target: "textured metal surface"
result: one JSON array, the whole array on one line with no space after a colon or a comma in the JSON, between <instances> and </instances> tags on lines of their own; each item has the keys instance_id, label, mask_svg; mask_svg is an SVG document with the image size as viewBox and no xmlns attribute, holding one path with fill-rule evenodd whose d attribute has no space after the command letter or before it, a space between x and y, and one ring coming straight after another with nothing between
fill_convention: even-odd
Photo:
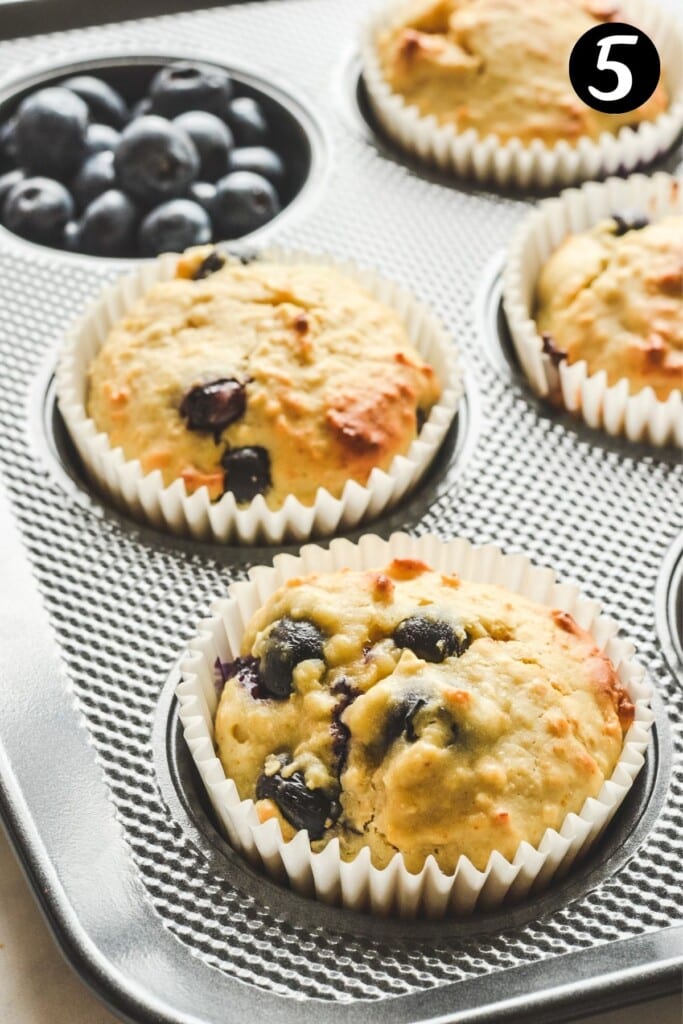
<instances>
[{"instance_id":1,"label":"textured metal surface","mask_svg":"<svg viewBox=\"0 0 683 1024\"><path fill-rule=\"evenodd\" d=\"M455 465L390 521L420 533L429 530L523 550L601 600L634 639L671 721L674 759L670 786L629 864L601 873L590 893L579 891L543 902L537 917L471 937L456 925L438 928L431 941L388 923L373 929L270 889L227 855L217 867L160 789L154 729L160 694L184 642L215 596L270 551L213 552L209 547L170 542L110 515L89 497L82 500L53 464L41 409L48 365L66 327L101 286L122 268L43 251L1 235L0 366L0 450L4 480L70 680L69 700L75 700L102 771L148 907L195 957L263 992L354 1007L359 1001L430 992L449 983L501 977L505 971L662 930L680 921L683 796L681 765L683 694L665 660L655 624L655 589L662 562L681 528L683 466L674 454L629 448L548 413L479 336L475 298L490 263L528 207L528 199L446 186L398 160L374 143L357 109L352 40L365 5L344 0L283 0L182 15L0 44L0 63L8 73L26 71L35 61L65 61L94 49L167 46L170 52L198 51L295 85L330 140L323 185L298 216L273 227L272 236L284 244L335 251L403 281L442 315L462 353L470 388L466 424L470 443Z\"/></svg>"}]
</instances>

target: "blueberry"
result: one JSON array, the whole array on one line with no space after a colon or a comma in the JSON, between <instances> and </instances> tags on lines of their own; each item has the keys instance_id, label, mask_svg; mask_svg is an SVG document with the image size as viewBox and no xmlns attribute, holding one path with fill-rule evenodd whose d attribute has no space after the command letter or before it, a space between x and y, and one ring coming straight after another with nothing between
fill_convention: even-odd
<instances>
[{"instance_id":1,"label":"blueberry","mask_svg":"<svg viewBox=\"0 0 683 1024\"><path fill-rule=\"evenodd\" d=\"M60 85L79 96L87 105L92 120L118 129L127 123L130 115L127 105L120 94L100 78L88 75L70 77Z\"/></svg>"},{"instance_id":2,"label":"blueberry","mask_svg":"<svg viewBox=\"0 0 683 1024\"><path fill-rule=\"evenodd\" d=\"M229 104L225 115L227 122L231 128L238 146L259 146L267 143L269 132L268 125L260 104L251 97L242 96L234 98Z\"/></svg>"},{"instance_id":3,"label":"blueberry","mask_svg":"<svg viewBox=\"0 0 683 1024\"><path fill-rule=\"evenodd\" d=\"M254 699L264 699L268 696L262 691L259 670L259 660L253 657L249 656L243 658L239 657L232 662L222 662L217 658L216 666L220 675L221 689L229 679L234 678L246 689Z\"/></svg>"},{"instance_id":4,"label":"blueberry","mask_svg":"<svg viewBox=\"0 0 683 1024\"><path fill-rule=\"evenodd\" d=\"M140 227L138 237L141 256L154 256L164 252L181 252L192 246L206 244L212 240L212 227L210 219L205 210L197 204L187 199L172 199L153 209L145 218Z\"/></svg>"},{"instance_id":5,"label":"blueberry","mask_svg":"<svg viewBox=\"0 0 683 1024\"><path fill-rule=\"evenodd\" d=\"M417 738L414 727L414 720L417 714L427 703L427 697L416 693L408 693L390 707L383 728L383 740L388 747L404 733L410 742L414 742Z\"/></svg>"},{"instance_id":6,"label":"blueberry","mask_svg":"<svg viewBox=\"0 0 683 1024\"><path fill-rule=\"evenodd\" d=\"M19 169L6 172L0 176L0 213L1 213L4 202L11 189L25 178L24 172Z\"/></svg>"},{"instance_id":7,"label":"blueberry","mask_svg":"<svg viewBox=\"0 0 683 1024\"><path fill-rule=\"evenodd\" d=\"M151 205L183 194L190 182L195 179L199 168L199 155L191 139L181 128L160 117L151 115L138 119L127 126L115 151L115 166L118 179L123 189L134 198Z\"/></svg>"},{"instance_id":8,"label":"blueberry","mask_svg":"<svg viewBox=\"0 0 683 1024\"><path fill-rule=\"evenodd\" d=\"M235 379L220 379L204 385L193 387L183 398L180 407L180 415L187 418L189 430L213 433L217 444L221 433L224 429L244 415L247 403L246 390L243 384Z\"/></svg>"},{"instance_id":9,"label":"blueberry","mask_svg":"<svg viewBox=\"0 0 683 1024\"><path fill-rule=\"evenodd\" d=\"M47 176L66 179L78 169L85 153L88 118L88 108L82 99L67 89L55 87L40 90L24 99L18 109L15 131L17 158L21 166L32 171L38 171Z\"/></svg>"},{"instance_id":10,"label":"blueberry","mask_svg":"<svg viewBox=\"0 0 683 1024\"><path fill-rule=\"evenodd\" d=\"M230 154L228 160L228 168L230 172L248 171L261 176L271 182L276 188L282 184L285 174L285 168L280 156L271 149L261 146L253 146L234 149Z\"/></svg>"},{"instance_id":11,"label":"blueberry","mask_svg":"<svg viewBox=\"0 0 683 1024\"><path fill-rule=\"evenodd\" d=\"M235 238L254 231L272 219L280 211L280 204L275 190L269 181L251 172L243 171L229 174L219 180L216 186L216 195L213 206L213 217L217 235L227 238Z\"/></svg>"},{"instance_id":12,"label":"blueberry","mask_svg":"<svg viewBox=\"0 0 683 1024\"><path fill-rule=\"evenodd\" d=\"M70 252L79 252L81 249L81 228L79 223L75 221L69 221L64 228L62 239L62 244L63 248Z\"/></svg>"},{"instance_id":13,"label":"blueberry","mask_svg":"<svg viewBox=\"0 0 683 1024\"><path fill-rule=\"evenodd\" d=\"M17 163L16 142L16 118L12 118L0 125L0 159L5 163Z\"/></svg>"},{"instance_id":14,"label":"blueberry","mask_svg":"<svg viewBox=\"0 0 683 1024\"><path fill-rule=\"evenodd\" d=\"M173 117L186 111L203 110L223 118L233 94L233 84L227 73L217 68L185 62L177 62L163 68L154 76L149 91L153 111L166 117Z\"/></svg>"},{"instance_id":15,"label":"blueberry","mask_svg":"<svg viewBox=\"0 0 683 1024\"><path fill-rule=\"evenodd\" d=\"M233 493L237 502L246 502L250 501L259 494L265 493L271 485L270 466L270 458L266 449L260 446L246 446L229 449L223 456L221 462L225 470L224 479L225 491Z\"/></svg>"},{"instance_id":16,"label":"blueberry","mask_svg":"<svg viewBox=\"0 0 683 1024\"><path fill-rule=\"evenodd\" d=\"M98 152L109 150L114 150L117 146L121 137L120 133L108 125L94 123L88 125L86 133L86 157Z\"/></svg>"},{"instance_id":17,"label":"blueberry","mask_svg":"<svg viewBox=\"0 0 683 1024\"><path fill-rule=\"evenodd\" d=\"M187 191L187 197L197 203L209 213L210 217L216 195L216 189L214 183L199 181L190 184Z\"/></svg>"},{"instance_id":18,"label":"blueberry","mask_svg":"<svg viewBox=\"0 0 683 1024\"><path fill-rule=\"evenodd\" d=\"M195 145L200 157L200 174L203 180L214 182L228 172L228 158L234 142L230 129L216 115L203 111L190 111L176 117L173 122L187 132Z\"/></svg>"},{"instance_id":19,"label":"blueberry","mask_svg":"<svg viewBox=\"0 0 683 1024\"><path fill-rule=\"evenodd\" d=\"M261 666L262 684L269 694L277 699L287 699L292 691L292 674L294 669L300 662L310 659L324 659L323 647L324 635L313 622L306 620L293 620L284 616L271 628L266 641L266 647Z\"/></svg>"},{"instance_id":20,"label":"blueberry","mask_svg":"<svg viewBox=\"0 0 683 1024\"><path fill-rule=\"evenodd\" d=\"M72 194L79 209L83 210L99 195L106 191L115 187L116 177L114 166L114 153L108 149L91 155L85 162L72 182L71 187Z\"/></svg>"},{"instance_id":21,"label":"blueberry","mask_svg":"<svg viewBox=\"0 0 683 1024\"><path fill-rule=\"evenodd\" d=\"M219 251L215 249L202 261L193 274L193 280L201 280L220 270L225 264L225 259Z\"/></svg>"},{"instance_id":22,"label":"blueberry","mask_svg":"<svg viewBox=\"0 0 683 1024\"><path fill-rule=\"evenodd\" d=\"M131 120L135 120L152 113L152 101L147 95L135 103L131 111Z\"/></svg>"},{"instance_id":23,"label":"blueberry","mask_svg":"<svg viewBox=\"0 0 683 1024\"><path fill-rule=\"evenodd\" d=\"M632 211L622 211L612 214L612 219L615 223L616 227L614 234L618 237L622 236L628 232L634 230L640 230L649 225L650 221L645 215L639 214Z\"/></svg>"},{"instance_id":24,"label":"blueberry","mask_svg":"<svg viewBox=\"0 0 683 1024\"><path fill-rule=\"evenodd\" d=\"M416 615L403 620L395 629L393 639L397 647L410 649L419 658L425 661L439 663L454 654L462 654L467 642L461 643L452 626L443 621Z\"/></svg>"},{"instance_id":25,"label":"blueberry","mask_svg":"<svg viewBox=\"0 0 683 1024\"><path fill-rule=\"evenodd\" d=\"M139 219L139 211L130 198L120 190L110 189L93 200L84 211L80 223L80 249L92 255L115 257L131 254L134 249L135 232Z\"/></svg>"},{"instance_id":26,"label":"blueberry","mask_svg":"<svg viewBox=\"0 0 683 1024\"><path fill-rule=\"evenodd\" d=\"M350 730L342 721L342 715L346 709L358 695L358 691L348 683L347 678L341 677L331 687L331 693L339 698L333 709L330 727L332 739L332 751L336 761L338 776L344 770L348 757L350 737Z\"/></svg>"},{"instance_id":27,"label":"blueberry","mask_svg":"<svg viewBox=\"0 0 683 1024\"><path fill-rule=\"evenodd\" d=\"M74 206L72 198L64 186L52 179L41 177L32 177L19 182L7 194L3 209L3 220L6 227L17 234L33 241L48 244L57 244L61 238L65 225L74 216Z\"/></svg>"},{"instance_id":28,"label":"blueberry","mask_svg":"<svg viewBox=\"0 0 683 1024\"><path fill-rule=\"evenodd\" d=\"M322 838L326 828L332 825L341 812L340 804L321 789L308 789L302 772L294 772L290 777L284 777L279 773L271 775L262 774L257 781L256 790L257 799L269 799L274 802L285 819L297 830L307 830L311 841Z\"/></svg>"}]
</instances>

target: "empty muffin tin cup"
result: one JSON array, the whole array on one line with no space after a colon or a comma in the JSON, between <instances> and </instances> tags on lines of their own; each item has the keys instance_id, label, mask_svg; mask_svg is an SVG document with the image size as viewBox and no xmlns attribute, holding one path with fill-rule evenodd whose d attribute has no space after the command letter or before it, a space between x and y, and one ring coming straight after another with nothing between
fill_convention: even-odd
<instances>
[{"instance_id":1,"label":"empty muffin tin cup","mask_svg":"<svg viewBox=\"0 0 683 1024\"><path fill-rule=\"evenodd\" d=\"M221 826L233 847L276 879L288 882L294 891L325 902L384 915L441 917L466 915L478 909L491 909L545 887L594 844L619 808L642 766L654 717L649 705L651 691L643 669L632 659L633 645L619 636L617 623L602 615L599 602L585 598L573 584L557 582L553 569L534 566L523 554L506 554L494 545L475 547L462 537L446 542L431 534L417 538L398 533L385 540L369 533L354 544L344 539L334 539L327 550L311 544L302 548L299 558L285 554L276 555L272 567L253 567L248 581L232 584L228 597L214 603L211 617L202 622L181 663L182 680L176 690L184 735ZM441 572L484 583L498 584L541 604L569 613L610 659L635 708L634 720L626 734L620 760L595 798L587 798L579 814L569 813L559 831L548 828L537 847L522 841L512 861L493 851L484 870L478 870L468 858L461 856L452 875L445 874L430 855L419 874L409 873L399 852L383 870L372 866L369 847L348 862L341 859L338 840L334 839L320 852L313 852L305 830L286 843L277 820L260 823L252 800L241 800L234 782L227 777L215 751L213 723L218 703L217 662L237 658L245 628L253 613L288 579L312 573L381 568L395 558L419 559Z\"/></svg>"},{"instance_id":2,"label":"empty muffin tin cup","mask_svg":"<svg viewBox=\"0 0 683 1024\"><path fill-rule=\"evenodd\" d=\"M443 391L406 455L396 455L387 471L374 468L365 486L349 479L339 499L323 488L319 488L313 505L305 505L291 494L279 509L271 510L261 494L245 505L238 505L231 492L212 503L205 485L189 495L182 478L165 487L159 469L145 475L138 460L127 460L121 448L113 448L107 435L99 431L87 411L88 369L113 325L126 316L154 283L174 279L180 255L166 254L106 289L69 333L61 353L56 378L59 407L69 433L78 450L87 471L113 503L136 518L172 533L222 543L278 543L353 528L363 521L378 516L400 501L419 481L438 452L455 415L464 389L457 352L451 339L431 311L396 284L354 264L337 261L329 255L268 248L256 258L288 263L303 263L332 266L354 280L380 302L395 310L405 325L407 335L422 358L433 366ZM239 258L223 253L229 261L239 262Z\"/></svg>"},{"instance_id":3,"label":"empty muffin tin cup","mask_svg":"<svg viewBox=\"0 0 683 1024\"><path fill-rule=\"evenodd\" d=\"M534 319L536 287L543 266L568 235L587 230L616 212L625 211L643 214L654 221L670 213L683 213L683 182L661 172L652 176L634 175L627 179L613 178L603 183L587 183L580 188L565 191L557 198L545 200L525 218L511 241L503 277L503 305L516 352L523 370L535 394L558 402L571 412L578 414L590 427L602 429L612 436L624 435L632 442L646 441L657 446L671 445L683 446L683 391L675 388L666 400L659 400L650 386L633 393L626 378L610 386L605 371L590 374L585 360L570 363L565 359L556 362L544 350L544 344Z\"/></svg>"},{"instance_id":4,"label":"empty muffin tin cup","mask_svg":"<svg viewBox=\"0 0 683 1024\"><path fill-rule=\"evenodd\" d=\"M657 47L669 95L669 108L653 120L634 127L623 126L616 134L603 132L597 140L583 136L574 146L563 139L550 146L538 138L526 146L520 139L500 140L495 134L481 135L473 129L458 131L454 126L440 124L434 115L426 116L389 87L383 73L375 44L379 36L416 12L414 0L384 5L365 25L362 40L363 76L370 104L382 128L403 149L424 162L455 174L504 187L548 187L563 186L620 171L630 171L653 160L670 148L683 126L683 62L679 59L683 46L683 25L666 9L648 0L621 0L619 20L636 25L646 32Z\"/></svg>"}]
</instances>

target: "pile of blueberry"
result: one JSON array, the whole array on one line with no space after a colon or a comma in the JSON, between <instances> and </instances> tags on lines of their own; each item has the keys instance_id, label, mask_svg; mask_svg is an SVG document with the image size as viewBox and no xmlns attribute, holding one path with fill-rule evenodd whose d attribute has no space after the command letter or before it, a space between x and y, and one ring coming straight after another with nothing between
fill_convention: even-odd
<instances>
[{"instance_id":1,"label":"pile of blueberry","mask_svg":"<svg viewBox=\"0 0 683 1024\"><path fill-rule=\"evenodd\" d=\"M236 94L234 82L223 69L177 61L162 68L153 77L147 94L131 110L122 96L101 78L83 74L25 96L12 118L0 126L0 167L10 168L0 175L0 222L11 231L34 242L71 251L109 257L151 257L165 251L181 251L193 245L238 238L264 225L280 211L282 186L286 172L282 156L270 147L271 131L261 104L250 96Z\"/></svg>"}]
</instances>

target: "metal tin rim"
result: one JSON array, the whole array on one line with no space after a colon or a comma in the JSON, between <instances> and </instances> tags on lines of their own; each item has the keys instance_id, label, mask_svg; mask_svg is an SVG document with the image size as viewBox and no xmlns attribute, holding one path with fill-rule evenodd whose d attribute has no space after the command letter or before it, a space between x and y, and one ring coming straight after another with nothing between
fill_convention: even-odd
<instances>
[{"instance_id":1,"label":"metal tin rim","mask_svg":"<svg viewBox=\"0 0 683 1024\"><path fill-rule=\"evenodd\" d=\"M655 613L657 630L665 658L679 684L683 687L683 534L681 534L667 554L662 564L655 592Z\"/></svg>"}]
</instances>

